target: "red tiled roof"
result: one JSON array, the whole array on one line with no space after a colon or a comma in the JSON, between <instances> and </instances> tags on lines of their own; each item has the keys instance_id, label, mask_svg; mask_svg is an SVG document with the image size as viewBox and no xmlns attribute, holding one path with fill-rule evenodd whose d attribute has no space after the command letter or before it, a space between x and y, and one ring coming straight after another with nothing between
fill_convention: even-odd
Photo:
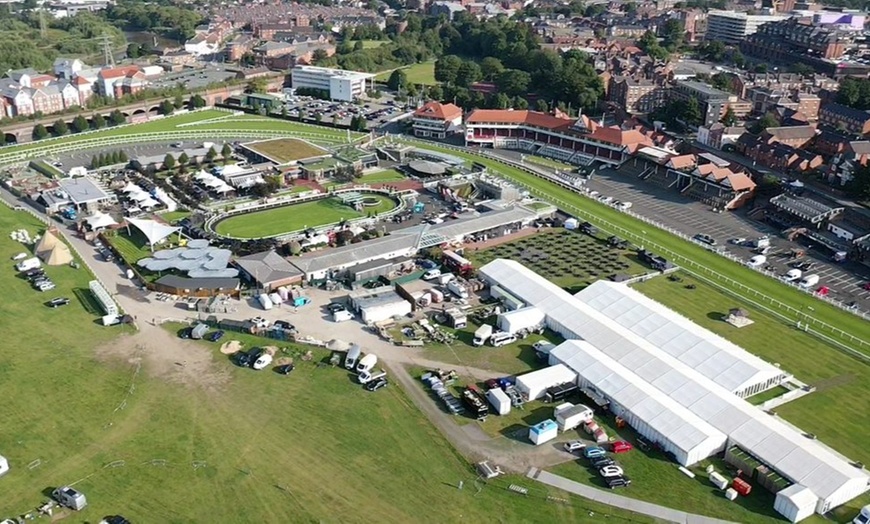
<instances>
[{"instance_id":1,"label":"red tiled roof","mask_svg":"<svg viewBox=\"0 0 870 524\"><path fill-rule=\"evenodd\" d=\"M122 66L124 67L119 67L101 70L99 73L100 76L105 79L125 77L131 72L135 72L139 70L138 66Z\"/></svg>"},{"instance_id":2,"label":"red tiled roof","mask_svg":"<svg viewBox=\"0 0 870 524\"><path fill-rule=\"evenodd\" d=\"M677 169L682 169L692 167L696 165L697 161L696 156L692 154L683 155L675 156L669 159L669 163L672 168Z\"/></svg>"},{"instance_id":3,"label":"red tiled roof","mask_svg":"<svg viewBox=\"0 0 870 524\"><path fill-rule=\"evenodd\" d=\"M524 110L495 110L479 109L472 112L466 120L467 123L476 124L525 124L548 129L556 129L570 126L573 122L572 120L556 117L548 114Z\"/></svg>"},{"instance_id":4,"label":"red tiled roof","mask_svg":"<svg viewBox=\"0 0 870 524\"><path fill-rule=\"evenodd\" d=\"M91 83L86 79L85 78L80 76L76 76L72 81L71 83L75 85L86 85Z\"/></svg>"},{"instance_id":5,"label":"red tiled roof","mask_svg":"<svg viewBox=\"0 0 870 524\"><path fill-rule=\"evenodd\" d=\"M436 118L442 120L453 120L462 116L462 109L452 103L444 104L437 102L429 102L424 105L415 111L414 116L419 117Z\"/></svg>"}]
</instances>

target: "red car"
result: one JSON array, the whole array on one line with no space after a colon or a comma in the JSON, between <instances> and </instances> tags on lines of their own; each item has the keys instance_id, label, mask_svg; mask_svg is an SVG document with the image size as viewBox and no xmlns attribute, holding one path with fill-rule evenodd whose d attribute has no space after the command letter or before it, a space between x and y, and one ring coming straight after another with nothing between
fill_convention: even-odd
<instances>
[{"instance_id":1,"label":"red car","mask_svg":"<svg viewBox=\"0 0 870 524\"><path fill-rule=\"evenodd\" d=\"M625 441L617 441L612 444L611 452L616 453L624 453L632 450L633 446L629 443Z\"/></svg>"},{"instance_id":2,"label":"red car","mask_svg":"<svg viewBox=\"0 0 870 524\"><path fill-rule=\"evenodd\" d=\"M870 282L867 282L862 286L864 290L866 290L870 291Z\"/></svg>"}]
</instances>

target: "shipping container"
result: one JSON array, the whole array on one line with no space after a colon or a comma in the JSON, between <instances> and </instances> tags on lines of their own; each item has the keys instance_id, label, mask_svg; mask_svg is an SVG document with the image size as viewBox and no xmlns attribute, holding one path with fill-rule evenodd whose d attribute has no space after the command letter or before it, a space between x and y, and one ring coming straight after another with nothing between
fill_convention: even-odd
<instances>
[{"instance_id":1,"label":"shipping container","mask_svg":"<svg viewBox=\"0 0 870 524\"><path fill-rule=\"evenodd\" d=\"M511 409L511 401L507 394L502 389L498 388L488 390L486 394L487 399L498 415L506 415L510 413Z\"/></svg>"},{"instance_id":2,"label":"shipping container","mask_svg":"<svg viewBox=\"0 0 870 524\"><path fill-rule=\"evenodd\" d=\"M735 478L732 482L732 486L739 495L746 496L751 493L752 487L749 483L744 480L740 478Z\"/></svg>"}]
</instances>

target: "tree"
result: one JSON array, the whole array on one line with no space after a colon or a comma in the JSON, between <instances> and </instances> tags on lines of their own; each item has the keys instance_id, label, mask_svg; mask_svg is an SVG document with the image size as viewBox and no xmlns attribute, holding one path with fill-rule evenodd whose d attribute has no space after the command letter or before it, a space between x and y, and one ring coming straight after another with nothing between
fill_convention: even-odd
<instances>
[{"instance_id":1,"label":"tree","mask_svg":"<svg viewBox=\"0 0 870 524\"><path fill-rule=\"evenodd\" d=\"M91 122L94 129L100 129L106 126L106 120L101 114L97 113L92 116Z\"/></svg>"},{"instance_id":2,"label":"tree","mask_svg":"<svg viewBox=\"0 0 870 524\"><path fill-rule=\"evenodd\" d=\"M436 60L434 68L434 75L436 80L448 84L455 84L459 70L463 63L462 59L455 55L448 55Z\"/></svg>"},{"instance_id":3,"label":"tree","mask_svg":"<svg viewBox=\"0 0 870 524\"><path fill-rule=\"evenodd\" d=\"M731 106L728 106L721 120L722 124L728 127L731 127L735 125L737 121L737 118L735 113Z\"/></svg>"},{"instance_id":4,"label":"tree","mask_svg":"<svg viewBox=\"0 0 870 524\"><path fill-rule=\"evenodd\" d=\"M100 167L98 157L97 155L93 155L91 160L89 164L90 169L97 169Z\"/></svg>"},{"instance_id":5,"label":"tree","mask_svg":"<svg viewBox=\"0 0 870 524\"><path fill-rule=\"evenodd\" d=\"M387 83L387 85L391 90L398 91L406 87L408 83L407 76L404 70L400 69L396 69L391 73Z\"/></svg>"},{"instance_id":6,"label":"tree","mask_svg":"<svg viewBox=\"0 0 870 524\"><path fill-rule=\"evenodd\" d=\"M464 87L468 87L481 80L482 76L481 69L474 61L463 61L457 72L455 83L460 86Z\"/></svg>"},{"instance_id":7,"label":"tree","mask_svg":"<svg viewBox=\"0 0 870 524\"><path fill-rule=\"evenodd\" d=\"M528 93L528 89L531 83L531 75L527 72L514 69L507 69L500 73L495 80L495 84L498 88L500 92L503 92L509 96L516 96Z\"/></svg>"},{"instance_id":8,"label":"tree","mask_svg":"<svg viewBox=\"0 0 870 524\"><path fill-rule=\"evenodd\" d=\"M505 69L504 65L498 58L492 57L486 57L479 63L484 80L490 81L494 81L498 75L502 73Z\"/></svg>"},{"instance_id":9,"label":"tree","mask_svg":"<svg viewBox=\"0 0 870 524\"><path fill-rule=\"evenodd\" d=\"M190 157L184 152L182 151L178 158L178 163L180 166L184 166L189 165L190 161Z\"/></svg>"},{"instance_id":10,"label":"tree","mask_svg":"<svg viewBox=\"0 0 870 524\"><path fill-rule=\"evenodd\" d=\"M536 102L536 110L539 112L543 113L547 113L549 112L549 108L547 103L546 100L542 99L538 99Z\"/></svg>"},{"instance_id":11,"label":"tree","mask_svg":"<svg viewBox=\"0 0 870 524\"><path fill-rule=\"evenodd\" d=\"M206 154L206 159L209 163L213 163L216 158L217 158L218 154L214 147L212 146Z\"/></svg>"},{"instance_id":12,"label":"tree","mask_svg":"<svg viewBox=\"0 0 870 524\"><path fill-rule=\"evenodd\" d=\"M140 44L134 42L129 44L128 45L126 51L127 57L132 59L139 58L142 53L142 48Z\"/></svg>"},{"instance_id":13,"label":"tree","mask_svg":"<svg viewBox=\"0 0 870 524\"><path fill-rule=\"evenodd\" d=\"M162 115L170 115L174 112L175 108L174 104L168 100L164 100L159 106L159 110Z\"/></svg>"},{"instance_id":14,"label":"tree","mask_svg":"<svg viewBox=\"0 0 870 524\"><path fill-rule=\"evenodd\" d=\"M777 127L779 124L775 117L769 113L765 113L756 123L753 128L756 133L760 133L769 127Z\"/></svg>"},{"instance_id":15,"label":"tree","mask_svg":"<svg viewBox=\"0 0 870 524\"><path fill-rule=\"evenodd\" d=\"M116 109L110 115L109 120L112 125L119 125L127 123L127 119L120 110Z\"/></svg>"},{"instance_id":16,"label":"tree","mask_svg":"<svg viewBox=\"0 0 870 524\"><path fill-rule=\"evenodd\" d=\"M53 123L53 127L55 136L63 136L69 133L69 127L63 119L59 119Z\"/></svg>"},{"instance_id":17,"label":"tree","mask_svg":"<svg viewBox=\"0 0 870 524\"><path fill-rule=\"evenodd\" d=\"M495 108L500 109L506 109L510 108L511 104L511 99L507 94L499 92L493 98L492 104Z\"/></svg>"},{"instance_id":18,"label":"tree","mask_svg":"<svg viewBox=\"0 0 870 524\"><path fill-rule=\"evenodd\" d=\"M666 61L669 56L668 50L660 45L656 36L652 31L646 31L637 42L638 47L653 59Z\"/></svg>"},{"instance_id":19,"label":"tree","mask_svg":"<svg viewBox=\"0 0 870 524\"><path fill-rule=\"evenodd\" d=\"M296 240L293 240L288 243L287 248L291 256L296 256L302 252L302 248L300 242Z\"/></svg>"},{"instance_id":20,"label":"tree","mask_svg":"<svg viewBox=\"0 0 870 524\"><path fill-rule=\"evenodd\" d=\"M853 198L858 201L866 201L870 200L870 167L858 165L853 173L853 178L844 185L844 190Z\"/></svg>"},{"instance_id":21,"label":"tree","mask_svg":"<svg viewBox=\"0 0 870 524\"><path fill-rule=\"evenodd\" d=\"M121 150L120 149L118 156L118 162L123 164L127 164L129 160L128 156L125 151Z\"/></svg>"},{"instance_id":22,"label":"tree","mask_svg":"<svg viewBox=\"0 0 870 524\"><path fill-rule=\"evenodd\" d=\"M190 99L188 104L190 109L196 109L205 107L207 104L206 100L199 94L194 94Z\"/></svg>"},{"instance_id":23,"label":"tree","mask_svg":"<svg viewBox=\"0 0 870 524\"><path fill-rule=\"evenodd\" d=\"M740 50L735 48L731 54L731 59L736 67L741 69L745 68L746 64L746 60L744 56Z\"/></svg>"},{"instance_id":24,"label":"tree","mask_svg":"<svg viewBox=\"0 0 870 524\"><path fill-rule=\"evenodd\" d=\"M249 93L266 93L268 87L268 83L266 79L261 77L257 77L259 78L254 78L249 81L246 86L246 91Z\"/></svg>"},{"instance_id":25,"label":"tree","mask_svg":"<svg viewBox=\"0 0 870 524\"><path fill-rule=\"evenodd\" d=\"M525 98L517 96L513 102L513 108L520 110L524 110L528 109L529 105L528 101Z\"/></svg>"},{"instance_id":26,"label":"tree","mask_svg":"<svg viewBox=\"0 0 870 524\"><path fill-rule=\"evenodd\" d=\"M711 77L711 85L716 88L725 91L731 91L733 87L731 75L724 73L717 73Z\"/></svg>"},{"instance_id":27,"label":"tree","mask_svg":"<svg viewBox=\"0 0 870 524\"><path fill-rule=\"evenodd\" d=\"M802 63L796 63L792 65L791 64L790 68L793 73L798 74L802 76L809 76L814 74L815 72L814 68L806 64Z\"/></svg>"},{"instance_id":28,"label":"tree","mask_svg":"<svg viewBox=\"0 0 870 524\"><path fill-rule=\"evenodd\" d=\"M406 86L406 90L407 96L412 97L416 97L418 94L418 89L416 85L412 83L410 83Z\"/></svg>"},{"instance_id":29,"label":"tree","mask_svg":"<svg viewBox=\"0 0 870 524\"><path fill-rule=\"evenodd\" d=\"M109 153L109 165L115 165L119 163L120 163L120 151L116 150Z\"/></svg>"},{"instance_id":30,"label":"tree","mask_svg":"<svg viewBox=\"0 0 870 524\"><path fill-rule=\"evenodd\" d=\"M329 58L329 55L327 51L323 49L315 49L312 54L312 63L317 64Z\"/></svg>"},{"instance_id":31,"label":"tree","mask_svg":"<svg viewBox=\"0 0 870 524\"><path fill-rule=\"evenodd\" d=\"M685 32L685 28L684 24L681 20L674 18L669 18L662 27L661 34L663 38L663 44L666 49L672 52L677 50L683 44Z\"/></svg>"},{"instance_id":32,"label":"tree","mask_svg":"<svg viewBox=\"0 0 870 524\"><path fill-rule=\"evenodd\" d=\"M353 51L361 51L365 49L365 46L362 40L359 40L355 42L353 47Z\"/></svg>"},{"instance_id":33,"label":"tree","mask_svg":"<svg viewBox=\"0 0 870 524\"><path fill-rule=\"evenodd\" d=\"M78 133L89 130L90 127L87 120L84 116L79 115L72 121L72 127L74 131Z\"/></svg>"},{"instance_id":34,"label":"tree","mask_svg":"<svg viewBox=\"0 0 870 524\"><path fill-rule=\"evenodd\" d=\"M443 90L440 85L432 85L434 86L429 86L428 91L428 98L439 101L443 99L444 95Z\"/></svg>"},{"instance_id":35,"label":"tree","mask_svg":"<svg viewBox=\"0 0 870 524\"><path fill-rule=\"evenodd\" d=\"M174 108L176 109L180 109L184 106L183 97L181 93L177 93L174 98L173 103Z\"/></svg>"},{"instance_id":36,"label":"tree","mask_svg":"<svg viewBox=\"0 0 870 524\"><path fill-rule=\"evenodd\" d=\"M684 108L682 118L685 122L691 125L698 125L702 123L702 117L699 104L696 98L692 97L684 104Z\"/></svg>"},{"instance_id":37,"label":"tree","mask_svg":"<svg viewBox=\"0 0 870 524\"><path fill-rule=\"evenodd\" d=\"M165 169L170 170L174 169L176 165L176 161L172 154L167 153L164 158L163 163L164 170Z\"/></svg>"}]
</instances>

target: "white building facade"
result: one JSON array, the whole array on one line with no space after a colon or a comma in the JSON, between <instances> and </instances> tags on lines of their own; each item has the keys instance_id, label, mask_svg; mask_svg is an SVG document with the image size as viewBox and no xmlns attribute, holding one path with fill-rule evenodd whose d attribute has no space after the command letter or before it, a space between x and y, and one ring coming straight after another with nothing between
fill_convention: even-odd
<instances>
[{"instance_id":1,"label":"white building facade","mask_svg":"<svg viewBox=\"0 0 870 524\"><path fill-rule=\"evenodd\" d=\"M317 89L328 93L331 100L344 101L352 101L363 96L367 90L367 81L371 81L375 75L367 73L303 65L295 67L291 71L292 88L297 89Z\"/></svg>"}]
</instances>

